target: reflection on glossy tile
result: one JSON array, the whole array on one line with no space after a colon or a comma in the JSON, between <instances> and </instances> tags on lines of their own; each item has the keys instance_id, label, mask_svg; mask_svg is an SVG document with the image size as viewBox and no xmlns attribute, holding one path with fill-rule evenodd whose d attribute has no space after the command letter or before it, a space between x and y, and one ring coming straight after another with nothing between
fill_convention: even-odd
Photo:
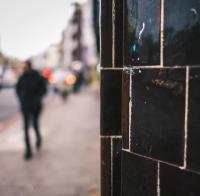
<instances>
[{"instance_id":1,"label":"reflection on glossy tile","mask_svg":"<svg viewBox=\"0 0 200 196\"><path fill-rule=\"evenodd\" d=\"M160 0L148 0L150 1L142 0L125 0L125 17L124 42L124 50L125 54L124 63L126 65L159 65L160 63L160 5Z\"/></svg>"},{"instance_id":2,"label":"reflection on glossy tile","mask_svg":"<svg viewBox=\"0 0 200 196\"><path fill-rule=\"evenodd\" d=\"M200 192L200 175L183 170L167 165L161 163L160 168L160 186L161 196L198 196Z\"/></svg>"},{"instance_id":3,"label":"reflection on glossy tile","mask_svg":"<svg viewBox=\"0 0 200 196\"><path fill-rule=\"evenodd\" d=\"M156 187L157 181L157 163L147 159L143 158L140 157L130 153L123 151L122 156L122 195L125 196L157 196L156 192L157 186Z\"/></svg>"},{"instance_id":4,"label":"reflection on glossy tile","mask_svg":"<svg viewBox=\"0 0 200 196\"><path fill-rule=\"evenodd\" d=\"M189 95L189 123L188 130L189 128L188 137L188 167L193 170L197 170L200 171L200 155L199 151L200 147L200 123L199 119L200 115L200 89L199 91L200 85L200 68L192 68L191 70L190 68Z\"/></svg>"},{"instance_id":5,"label":"reflection on glossy tile","mask_svg":"<svg viewBox=\"0 0 200 196\"><path fill-rule=\"evenodd\" d=\"M176 164L181 165L183 164L184 132L185 88L185 69L144 69L140 70L135 70L132 81L132 112L131 141L131 150L144 155L166 161Z\"/></svg>"},{"instance_id":6,"label":"reflection on glossy tile","mask_svg":"<svg viewBox=\"0 0 200 196\"><path fill-rule=\"evenodd\" d=\"M200 64L200 54L199 56L200 47L200 0L166 0L165 3L165 8L164 41L164 61L165 65L183 65Z\"/></svg>"}]
</instances>

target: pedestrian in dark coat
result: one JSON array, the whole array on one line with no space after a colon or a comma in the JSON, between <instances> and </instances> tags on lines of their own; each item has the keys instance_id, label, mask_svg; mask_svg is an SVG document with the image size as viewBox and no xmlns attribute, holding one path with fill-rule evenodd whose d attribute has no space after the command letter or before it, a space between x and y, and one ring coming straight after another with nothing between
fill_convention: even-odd
<instances>
[{"instance_id":1,"label":"pedestrian in dark coat","mask_svg":"<svg viewBox=\"0 0 200 196\"><path fill-rule=\"evenodd\" d=\"M46 80L40 74L38 71L32 69L31 60L30 62L29 60L24 62L23 67L23 73L19 79L17 83L16 88L17 95L19 99L20 104L24 122L25 146L26 148L24 156L25 159L29 159L32 158L32 152L29 135L29 129L31 121L32 121L36 136L36 148L39 150L41 146L42 142L41 133L40 135L39 118L41 113L42 107L42 99L46 93L47 89Z\"/></svg>"}]
</instances>

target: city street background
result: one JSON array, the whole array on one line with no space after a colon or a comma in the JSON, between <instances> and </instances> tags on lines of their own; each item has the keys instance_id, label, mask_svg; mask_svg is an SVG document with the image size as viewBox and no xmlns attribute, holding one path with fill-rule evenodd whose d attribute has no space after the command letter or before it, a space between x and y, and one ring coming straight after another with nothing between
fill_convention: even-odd
<instances>
[{"instance_id":1,"label":"city street background","mask_svg":"<svg viewBox=\"0 0 200 196\"><path fill-rule=\"evenodd\" d=\"M100 160L99 149L99 136L98 132L99 128L99 99L94 89L91 87L84 87L78 94L71 94L65 102L57 95L50 91L45 100L45 104L43 114L41 120L41 129L44 140L43 147L40 152L34 152L34 158L28 162L23 160L24 147L23 138L22 120L19 112L18 105L13 88L0 91L1 119L0 140L0 166L1 170L0 175L0 195L3 196L95 196L99 195L99 181L100 171L99 164ZM32 145L34 148L35 140L33 129L31 129L31 135Z\"/></svg>"},{"instance_id":2,"label":"city street background","mask_svg":"<svg viewBox=\"0 0 200 196\"><path fill-rule=\"evenodd\" d=\"M99 84L99 0L62 0L60 1L48 0L37 1L33 0L21 0L14 2L11 0L2 0L0 3L1 10L0 35L0 170L0 196L100 196L100 169L99 112L99 99L100 95ZM29 131L33 153L32 159L28 160L24 160L25 149L23 120L20 112L19 101L15 91L16 85L22 76L26 74L23 68L25 60L29 60L32 67L40 75L44 77L48 88L48 94L44 100L44 109L41 116L41 133L43 137L42 147L41 151L36 151L35 144L36 142L35 133L32 127ZM25 81L27 87L24 91L28 92L30 89L35 92L27 99L27 103L32 103L31 99L38 93Z\"/></svg>"},{"instance_id":3,"label":"city street background","mask_svg":"<svg viewBox=\"0 0 200 196\"><path fill-rule=\"evenodd\" d=\"M1 91L0 92L0 123L0 128L1 130L1 125L4 121L8 120L13 117L18 113L18 103L14 89L5 89Z\"/></svg>"}]
</instances>

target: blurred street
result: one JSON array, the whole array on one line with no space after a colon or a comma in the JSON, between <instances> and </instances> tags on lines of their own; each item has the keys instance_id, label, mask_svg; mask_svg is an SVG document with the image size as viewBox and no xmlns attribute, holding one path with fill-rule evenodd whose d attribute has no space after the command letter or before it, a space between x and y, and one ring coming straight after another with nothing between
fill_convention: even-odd
<instances>
[{"instance_id":1,"label":"blurred street","mask_svg":"<svg viewBox=\"0 0 200 196\"><path fill-rule=\"evenodd\" d=\"M13 117L17 114L19 110L18 109L18 104L16 95L14 89L8 88L9 89L4 89L0 91L0 109L0 124L1 126L1 122L8 120Z\"/></svg>"},{"instance_id":2,"label":"blurred street","mask_svg":"<svg viewBox=\"0 0 200 196\"><path fill-rule=\"evenodd\" d=\"M0 131L0 141L1 145L0 152L0 196L99 196L99 176L100 170L99 165L100 161L99 148L99 136L98 132L99 128L99 101L90 87L88 87L76 94L71 94L65 102L59 97L51 93L46 99L45 106L41 120L41 129L43 137L43 149L39 152L34 151L34 156L32 160L26 162L23 158L24 148L22 122L18 112L17 100L12 90L8 90L0 92L0 121L3 128L3 121L8 124ZM35 143L35 136L31 128L31 138L33 148ZM15 120L9 120L15 118Z\"/></svg>"}]
</instances>

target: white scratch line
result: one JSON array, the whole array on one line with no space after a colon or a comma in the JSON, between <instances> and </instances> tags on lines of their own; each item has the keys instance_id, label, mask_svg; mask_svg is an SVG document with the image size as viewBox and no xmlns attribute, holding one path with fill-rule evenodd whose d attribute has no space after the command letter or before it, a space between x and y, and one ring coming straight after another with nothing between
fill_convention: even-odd
<instances>
[{"instance_id":1,"label":"white scratch line","mask_svg":"<svg viewBox=\"0 0 200 196\"><path fill-rule=\"evenodd\" d=\"M143 32L144 32L146 24L145 26L145 22L142 23L142 28L139 33L139 40L140 40Z\"/></svg>"}]
</instances>

